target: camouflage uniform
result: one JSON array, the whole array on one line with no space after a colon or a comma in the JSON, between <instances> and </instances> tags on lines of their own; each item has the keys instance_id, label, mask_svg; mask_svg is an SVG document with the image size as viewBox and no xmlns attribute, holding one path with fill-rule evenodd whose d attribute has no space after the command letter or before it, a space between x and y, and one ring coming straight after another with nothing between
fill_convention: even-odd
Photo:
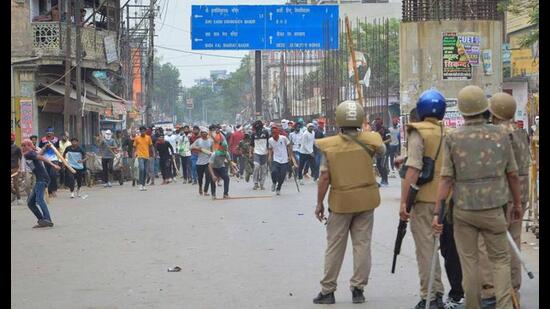
<instances>
[{"instance_id":1,"label":"camouflage uniform","mask_svg":"<svg viewBox=\"0 0 550 309\"><path fill-rule=\"evenodd\" d=\"M508 122L498 125L510 139L512 147L518 168L518 175L520 179L522 208L525 210L529 197L529 170L531 158L529 148L528 133L523 129L514 127L511 123ZM493 289L494 285L492 273L490 272L491 266L487 253L485 245L482 239L480 239L480 272L482 280L482 287L485 287L482 292L482 298L490 298L495 296ZM511 270L512 285L514 289L519 290L521 285L521 263L515 254L511 253L512 257ZM521 248L521 235L522 221L518 221L509 225L508 230L511 234L518 248ZM507 207L510 209L513 207L512 200L512 196L510 195Z\"/></svg>"},{"instance_id":2,"label":"camouflage uniform","mask_svg":"<svg viewBox=\"0 0 550 309\"><path fill-rule=\"evenodd\" d=\"M484 118L478 117L465 120L465 126L452 131L447 135L443 156L442 177L449 177L453 179L453 195L454 205L453 212L454 234L463 272L463 287L465 291L466 309L479 309L481 287L479 277L478 236L482 236L487 247L489 258L493 266L493 275L495 279L495 292L497 300L497 309L512 309L510 267L510 254L506 236L507 224L503 207L509 201L509 190L506 174L518 170L509 136L501 128L485 123Z\"/></svg>"}]
</instances>

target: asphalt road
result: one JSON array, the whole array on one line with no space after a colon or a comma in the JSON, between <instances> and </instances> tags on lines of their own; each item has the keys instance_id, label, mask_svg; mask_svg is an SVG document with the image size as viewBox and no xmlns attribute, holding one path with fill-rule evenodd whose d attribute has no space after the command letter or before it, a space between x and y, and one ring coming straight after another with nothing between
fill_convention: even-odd
<instances>
[{"instance_id":1,"label":"asphalt road","mask_svg":"<svg viewBox=\"0 0 550 309\"><path fill-rule=\"evenodd\" d=\"M126 181L125 186L82 188L87 199L70 199L68 191L60 191L57 198L50 202L50 211L56 227L44 229L31 229L36 220L26 206L11 206L11 308L254 308L319 308L311 302L320 289L319 282L323 273L323 259L326 242L324 226L313 217L317 186L309 180L299 194L293 182L285 183L280 197L268 191L252 191L252 184L231 179L230 194L234 197L265 196L260 198L248 198L212 201L209 197L199 197L196 186L179 183L162 186L156 184L143 193ZM351 242L348 247L335 295L337 303L330 308L412 308L418 301L419 284L412 237L408 230L398 261L396 274L390 274L394 240L398 222L399 180L390 177L390 187L382 188L382 204L375 212L371 276L365 292L366 304L352 305L348 284L352 269ZM531 281L524 276L522 290L522 308L539 308L538 242L532 233L524 233L523 253L536 278ZM181 266L181 272L167 272L168 267Z\"/></svg>"}]
</instances>

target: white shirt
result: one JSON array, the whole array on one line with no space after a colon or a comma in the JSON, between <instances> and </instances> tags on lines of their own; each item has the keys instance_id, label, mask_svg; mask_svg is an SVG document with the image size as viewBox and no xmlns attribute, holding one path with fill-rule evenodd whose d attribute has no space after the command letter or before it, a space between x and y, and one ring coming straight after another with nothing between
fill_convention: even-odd
<instances>
[{"instance_id":1,"label":"white shirt","mask_svg":"<svg viewBox=\"0 0 550 309\"><path fill-rule=\"evenodd\" d=\"M313 147L315 139L314 134L313 132L305 131L302 136L300 149L299 152L303 154L312 154L313 152Z\"/></svg>"},{"instance_id":2,"label":"white shirt","mask_svg":"<svg viewBox=\"0 0 550 309\"><path fill-rule=\"evenodd\" d=\"M278 141L275 141L273 137L270 138L268 142L269 144L269 148L273 150L273 161L283 164L288 163L288 156L289 156L287 148L288 144L290 143L288 139L284 136L280 135Z\"/></svg>"},{"instance_id":3,"label":"white shirt","mask_svg":"<svg viewBox=\"0 0 550 309\"><path fill-rule=\"evenodd\" d=\"M174 152L177 152L177 143L180 143L182 139L180 135L178 134L173 134L171 135L166 135L165 137L165 141L169 142L174 150Z\"/></svg>"},{"instance_id":4,"label":"white shirt","mask_svg":"<svg viewBox=\"0 0 550 309\"><path fill-rule=\"evenodd\" d=\"M294 131L289 134L289 136L290 142L293 144L292 149L293 151L298 152L300 151L301 141L303 134L304 133L298 132L298 133Z\"/></svg>"}]
</instances>

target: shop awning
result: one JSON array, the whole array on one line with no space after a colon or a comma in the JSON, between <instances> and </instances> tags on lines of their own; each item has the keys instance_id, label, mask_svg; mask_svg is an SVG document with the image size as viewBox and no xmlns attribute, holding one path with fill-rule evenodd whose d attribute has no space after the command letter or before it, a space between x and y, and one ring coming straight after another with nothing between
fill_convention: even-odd
<instances>
[{"instance_id":1,"label":"shop awning","mask_svg":"<svg viewBox=\"0 0 550 309\"><path fill-rule=\"evenodd\" d=\"M83 110L86 111L102 113L106 106L105 104L95 101L81 95L81 99L83 103ZM65 86L62 82L57 83L45 82L41 82L40 85L46 87L63 96L65 95ZM77 100L77 93L75 89L71 87L70 99Z\"/></svg>"}]
</instances>

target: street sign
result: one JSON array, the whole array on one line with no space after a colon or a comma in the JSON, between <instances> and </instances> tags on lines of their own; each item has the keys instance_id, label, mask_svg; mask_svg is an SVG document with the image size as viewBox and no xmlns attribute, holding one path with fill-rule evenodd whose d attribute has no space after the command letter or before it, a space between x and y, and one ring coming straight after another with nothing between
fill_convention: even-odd
<instances>
[{"instance_id":1,"label":"street sign","mask_svg":"<svg viewBox=\"0 0 550 309\"><path fill-rule=\"evenodd\" d=\"M186 101L186 108L190 110L192 110L194 107L193 99L192 98L188 98Z\"/></svg>"},{"instance_id":2,"label":"street sign","mask_svg":"<svg viewBox=\"0 0 550 309\"><path fill-rule=\"evenodd\" d=\"M225 5L192 5L191 36L193 50L267 50L300 49L338 49L338 23L339 11L337 5L239 5L235 6Z\"/></svg>"}]
</instances>

